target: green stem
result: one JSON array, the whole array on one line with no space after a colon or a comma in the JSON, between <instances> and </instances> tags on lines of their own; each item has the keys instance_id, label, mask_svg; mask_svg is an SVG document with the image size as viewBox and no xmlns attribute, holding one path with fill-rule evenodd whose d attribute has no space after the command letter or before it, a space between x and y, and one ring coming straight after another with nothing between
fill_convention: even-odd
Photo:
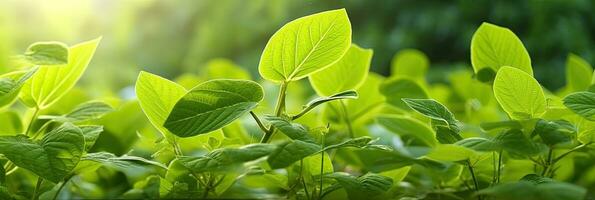
<instances>
[{"instance_id":1,"label":"green stem","mask_svg":"<svg viewBox=\"0 0 595 200\"><path fill-rule=\"evenodd\" d=\"M262 122L258 117L253 111L250 111L250 114L252 117L256 122L260 129L266 134L268 131L269 133L269 129L266 128Z\"/></svg>"},{"instance_id":2,"label":"green stem","mask_svg":"<svg viewBox=\"0 0 595 200\"><path fill-rule=\"evenodd\" d=\"M324 151L321 151L321 158L320 175L320 179L319 196L318 194L320 200L321 199L323 190L323 182L324 164ZM325 146L325 136L323 133L321 136L321 146L323 150Z\"/></svg>"},{"instance_id":3,"label":"green stem","mask_svg":"<svg viewBox=\"0 0 595 200\"><path fill-rule=\"evenodd\" d=\"M571 153L582 149L587 147L589 145L593 143L584 143L586 144L582 144L566 152L555 158L552 162L555 163L562 159L563 158Z\"/></svg>"},{"instance_id":4,"label":"green stem","mask_svg":"<svg viewBox=\"0 0 595 200\"><path fill-rule=\"evenodd\" d=\"M36 106L32 117L33 118L31 118L27 127L24 133L25 135L29 135L28 134L32 127L39 113L40 109L37 107Z\"/></svg>"},{"instance_id":5,"label":"green stem","mask_svg":"<svg viewBox=\"0 0 595 200\"><path fill-rule=\"evenodd\" d=\"M69 176L65 179L64 180L61 184L60 186L54 195L55 196L51 199L56 200L59 195L61 191L68 182L73 176L72 174L71 176Z\"/></svg>"},{"instance_id":6,"label":"green stem","mask_svg":"<svg viewBox=\"0 0 595 200\"><path fill-rule=\"evenodd\" d=\"M479 185L477 180L475 174L474 170L471 164L470 160L467 160L467 166L474 183L474 185L476 192L479 191ZM478 195L478 199L480 200L482 199L481 195Z\"/></svg>"},{"instance_id":7,"label":"green stem","mask_svg":"<svg viewBox=\"0 0 595 200\"><path fill-rule=\"evenodd\" d=\"M498 154L498 162L496 183L499 183L501 175L502 164L503 154L502 156L503 151L501 149Z\"/></svg>"},{"instance_id":8,"label":"green stem","mask_svg":"<svg viewBox=\"0 0 595 200\"><path fill-rule=\"evenodd\" d=\"M545 176L548 171L549 170L552 163L553 155L553 148L550 147L548 151L547 159L545 163L544 168L541 174L541 176Z\"/></svg>"},{"instance_id":9,"label":"green stem","mask_svg":"<svg viewBox=\"0 0 595 200\"><path fill-rule=\"evenodd\" d=\"M41 189L41 186L43 182L43 178L39 177L38 177L36 186L32 195L31 200L36 200L40 189Z\"/></svg>"},{"instance_id":10,"label":"green stem","mask_svg":"<svg viewBox=\"0 0 595 200\"><path fill-rule=\"evenodd\" d=\"M282 114L285 110L285 103L286 93L287 87L289 83L287 82L283 82L280 87L279 95L278 96L275 111L275 116L281 116ZM275 129L272 125L268 130L263 136L261 140L261 143L268 143L275 131Z\"/></svg>"},{"instance_id":11,"label":"green stem","mask_svg":"<svg viewBox=\"0 0 595 200\"><path fill-rule=\"evenodd\" d=\"M348 131L350 138L354 138L354 134L353 129L351 122L346 105L345 104L341 99L340 102L343 111L344 119L348 129Z\"/></svg>"},{"instance_id":12,"label":"green stem","mask_svg":"<svg viewBox=\"0 0 595 200\"><path fill-rule=\"evenodd\" d=\"M304 190L308 200L310 199L310 197L307 186L303 177L303 160L304 159L300 160L300 177L302 184L304 188Z\"/></svg>"}]
</instances>

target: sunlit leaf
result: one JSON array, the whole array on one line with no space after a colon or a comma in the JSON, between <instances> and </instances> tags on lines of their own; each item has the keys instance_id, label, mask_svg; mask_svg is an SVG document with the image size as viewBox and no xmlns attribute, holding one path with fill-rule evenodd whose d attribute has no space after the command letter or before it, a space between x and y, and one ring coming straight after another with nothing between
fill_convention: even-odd
<instances>
[{"instance_id":1,"label":"sunlit leaf","mask_svg":"<svg viewBox=\"0 0 595 200\"><path fill-rule=\"evenodd\" d=\"M592 80L593 69L590 64L580 57L574 54L569 54L566 63L566 78L567 86L570 91L583 91L588 89L591 84Z\"/></svg>"},{"instance_id":2,"label":"sunlit leaf","mask_svg":"<svg viewBox=\"0 0 595 200\"><path fill-rule=\"evenodd\" d=\"M262 77L268 80L278 82L299 80L311 74L324 69L339 61L348 50L351 44L351 25L346 12L343 8L314 14L297 19L288 23L282 27L271 37L266 46L261 57L259 67L259 71Z\"/></svg>"},{"instance_id":3,"label":"sunlit leaf","mask_svg":"<svg viewBox=\"0 0 595 200\"><path fill-rule=\"evenodd\" d=\"M414 49L405 49L400 51L392 58L391 67L391 76L398 76L414 78L419 79L423 79L429 67L429 60L426 55L422 52L418 50Z\"/></svg>"},{"instance_id":4,"label":"sunlit leaf","mask_svg":"<svg viewBox=\"0 0 595 200\"><path fill-rule=\"evenodd\" d=\"M565 106L571 110L575 113L591 121L595 121L595 93L587 92L577 92L569 95L565 97L563 101Z\"/></svg>"},{"instance_id":5,"label":"sunlit leaf","mask_svg":"<svg viewBox=\"0 0 595 200\"><path fill-rule=\"evenodd\" d=\"M23 73L18 79L13 79L9 77L4 76L0 76L0 108L11 104L17 99L19 92L27 80L33 76L37 72L38 68L36 67L28 71Z\"/></svg>"},{"instance_id":6,"label":"sunlit leaf","mask_svg":"<svg viewBox=\"0 0 595 200\"><path fill-rule=\"evenodd\" d=\"M62 65L68 63L69 51L68 47L64 44L59 42L38 42L29 46L24 54L26 60L33 64L38 65Z\"/></svg>"},{"instance_id":7,"label":"sunlit leaf","mask_svg":"<svg viewBox=\"0 0 595 200\"><path fill-rule=\"evenodd\" d=\"M434 131L426 124L420 121L410 117L394 115L384 115L377 118L377 122L382 126L386 128L390 131L399 135L408 135L417 138L429 146L433 146L437 144L435 137Z\"/></svg>"},{"instance_id":8,"label":"sunlit leaf","mask_svg":"<svg viewBox=\"0 0 595 200\"><path fill-rule=\"evenodd\" d=\"M538 82L530 75L516 68L510 67L502 67L498 72L495 79L493 88L495 97L500 105L508 114L513 119L528 119L541 116L546 110L546 101L544 93Z\"/></svg>"}]
</instances>

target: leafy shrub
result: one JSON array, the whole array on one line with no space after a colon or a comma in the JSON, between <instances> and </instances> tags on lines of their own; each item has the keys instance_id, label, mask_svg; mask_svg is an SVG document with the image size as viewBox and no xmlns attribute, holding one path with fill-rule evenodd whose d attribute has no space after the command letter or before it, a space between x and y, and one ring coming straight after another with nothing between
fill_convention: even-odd
<instances>
[{"instance_id":1,"label":"leafy shrub","mask_svg":"<svg viewBox=\"0 0 595 200\"><path fill-rule=\"evenodd\" d=\"M578 56L570 55L567 65L568 86L560 92L545 91L534 78L530 57L520 40L508 29L487 23L480 25L471 42L471 63L474 71L463 70L450 74L451 85L429 85L424 78L429 66L428 58L417 50L405 50L396 54L390 78L369 72L373 51L351 43L351 25L345 9L338 9L315 14L291 21L274 33L262 53L258 71L265 80L261 83L250 80L249 74L227 61L215 60L202 76L186 75L172 81L148 72L140 72L135 87L137 101L128 102L111 96L82 103L74 88L94 54L100 38L70 47L56 42L35 43L23 54L13 59L29 68L0 76L0 105L6 109L1 113L0 152L3 166L0 175L0 193L3 199L110 198L280 198L303 199L397 199L406 197L416 199L584 199L587 194L586 188L566 182L577 172L574 166L578 159L594 161L589 155L590 145L594 142L595 94L591 92L593 68ZM115 189L101 182L122 173L134 181L134 185ZM312 98L303 91L307 88L306 78L319 97ZM137 145L131 135L141 136ZM34 187L30 182L31 178L38 179ZM28 120L20 120L22 111ZM590 184L593 180L583 180L582 184ZM151 125L143 123L145 115ZM144 132L159 133L152 137ZM278 97L270 96L274 89ZM139 152L127 151L134 147Z\"/></svg>"}]
</instances>

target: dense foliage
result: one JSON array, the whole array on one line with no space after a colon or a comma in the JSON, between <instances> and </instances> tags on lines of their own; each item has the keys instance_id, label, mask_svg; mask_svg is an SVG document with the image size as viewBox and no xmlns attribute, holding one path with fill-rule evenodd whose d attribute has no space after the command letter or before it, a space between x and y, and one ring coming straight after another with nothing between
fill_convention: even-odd
<instances>
[{"instance_id":1,"label":"dense foliage","mask_svg":"<svg viewBox=\"0 0 595 200\"><path fill-rule=\"evenodd\" d=\"M473 35L470 46L472 69L464 69L448 75L451 84L430 84L425 79L431 61L421 52L410 48L395 54L389 78L369 71L373 51L352 43L352 25L345 9L337 9L309 15L287 23L271 36L262 53L258 67L263 82L253 81L249 73L228 61L220 60L213 63L200 75L186 74L172 81L149 72L140 72L135 85L136 99L124 99L113 96L90 100L82 89L74 87L91 61L101 38L69 47L59 42L35 42L21 55L14 56L12 64L23 69L0 76L0 152L3 166L0 170L0 194L3 199L133 198L280 198L303 199L582 199L593 194L595 162L590 145L595 141L595 92L591 86L595 81L592 67L579 56L568 55L566 88L556 92L546 91L535 78L531 59L520 39L509 29L488 23L481 24ZM311 87L319 97L312 97L304 91Z\"/></svg>"}]
</instances>

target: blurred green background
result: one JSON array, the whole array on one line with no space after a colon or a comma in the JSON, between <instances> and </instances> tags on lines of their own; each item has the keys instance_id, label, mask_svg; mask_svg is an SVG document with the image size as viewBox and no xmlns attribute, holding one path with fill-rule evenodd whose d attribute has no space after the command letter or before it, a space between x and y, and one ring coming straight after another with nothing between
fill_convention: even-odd
<instances>
[{"instance_id":1,"label":"blurred green background","mask_svg":"<svg viewBox=\"0 0 595 200\"><path fill-rule=\"evenodd\" d=\"M536 77L547 89L556 90L564 85L564 65L566 57L571 52L579 55L591 63L595 60L595 2L590 0L512 0L504 1L470 0L449 1L437 0L373 0L289 0L283 1L249 0L203 0L169 1L147 0L54 0L50 1L18 0L2 0L0 4L0 70L8 71L8 56L23 52L29 44L38 41L59 41L73 44L103 36L103 40L82 82L86 86L90 86L100 91L118 91L133 84L140 69L172 78L186 72L196 73L201 70L211 58L228 58L250 71L257 78L257 68L260 55L269 37L285 23L301 16L321 11L343 7L347 9L352 23L354 42L364 47L374 49L372 70L383 74L388 75L391 58L399 49L416 48L427 54L432 62L429 79L430 83L444 81L444 73L455 67L470 67L469 50L471 36L481 22L486 21L512 29L523 41L531 56Z\"/></svg>"}]
</instances>

